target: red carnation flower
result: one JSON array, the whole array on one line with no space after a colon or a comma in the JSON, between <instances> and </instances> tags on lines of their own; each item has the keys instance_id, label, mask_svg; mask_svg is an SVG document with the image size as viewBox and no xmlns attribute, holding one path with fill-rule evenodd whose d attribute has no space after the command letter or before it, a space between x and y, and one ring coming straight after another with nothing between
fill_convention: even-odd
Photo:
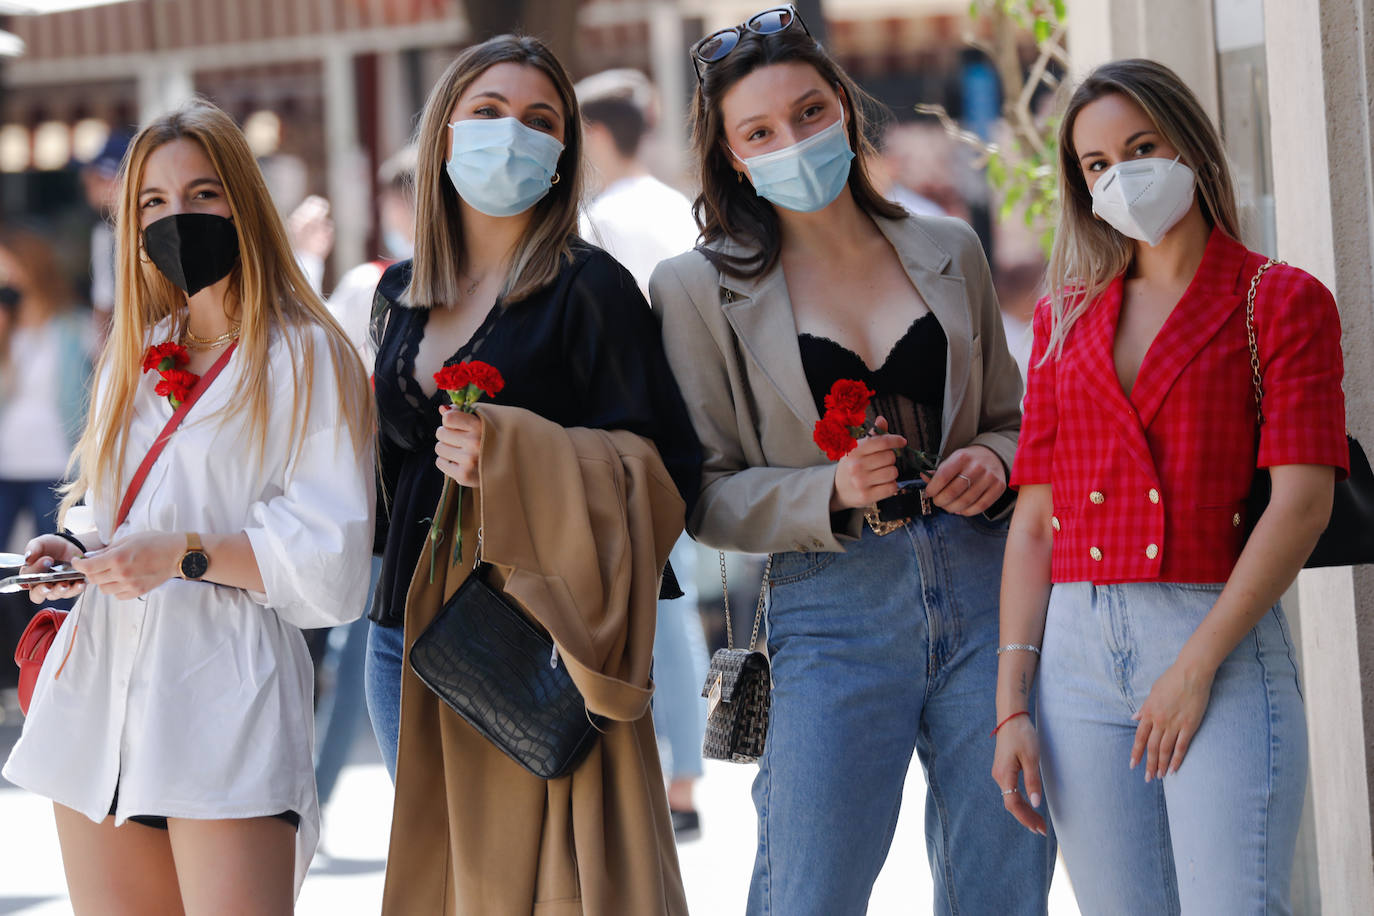
<instances>
[{"instance_id":1,"label":"red carnation flower","mask_svg":"<svg viewBox=\"0 0 1374 916\"><path fill-rule=\"evenodd\" d=\"M837 461L857 446L857 440L848 425L841 420L833 411L828 411L826 415L814 425L813 439L826 455L829 460Z\"/></svg>"},{"instance_id":2,"label":"red carnation flower","mask_svg":"<svg viewBox=\"0 0 1374 916\"><path fill-rule=\"evenodd\" d=\"M437 387L448 392L451 401L462 412L475 413L475 404L484 394L494 396L504 388L504 378L495 367L482 361L470 360L441 368L434 376ZM430 582L433 583L434 569L437 564L437 546L445 534L440 524L452 480L446 477L441 495L438 511L434 515L429 536L431 551ZM463 487L458 487L458 509L454 532L455 538L453 562L461 561L462 542L461 529Z\"/></svg>"},{"instance_id":3,"label":"red carnation flower","mask_svg":"<svg viewBox=\"0 0 1374 916\"><path fill-rule=\"evenodd\" d=\"M856 435L861 435L867 420L866 414L862 411L852 411L835 408L826 411L826 416L834 418L837 422L846 427L861 431Z\"/></svg>"},{"instance_id":4,"label":"red carnation flower","mask_svg":"<svg viewBox=\"0 0 1374 916\"><path fill-rule=\"evenodd\" d=\"M199 375L182 370L170 369L161 371L162 378L155 387L155 395L168 397L174 408L185 400L191 390L199 380Z\"/></svg>"},{"instance_id":5,"label":"red carnation flower","mask_svg":"<svg viewBox=\"0 0 1374 916\"><path fill-rule=\"evenodd\" d=\"M871 398L876 394L861 381L846 379L839 379L833 384L831 389L824 399L824 405L828 411L835 410L866 415ZM861 421L851 425L859 426L863 425Z\"/></svg>"},{"instance_id":6,"label":"red carnation flower","mask_svg":"<svg viewBox=\"0 0 1374 916\"><path fill-rule=\"evenodd\" d=\"M172 370L189 363L189 354L185 347L173 341L169 341L161 344L150 346L145 356L142 367L144 373L157 369ZM170 361L167 365L163 366L163 361Z\"/></svg>"}]
</instances>

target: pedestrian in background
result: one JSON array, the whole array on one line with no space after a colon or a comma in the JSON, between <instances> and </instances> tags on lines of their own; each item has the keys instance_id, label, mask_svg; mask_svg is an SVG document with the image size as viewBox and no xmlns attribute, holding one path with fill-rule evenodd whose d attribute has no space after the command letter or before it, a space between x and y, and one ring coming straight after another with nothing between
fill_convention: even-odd
<instances>
[{"instance_id":1,"label":"pedestrian in background","mask_svg":"<svg viewBox=\"0 0 1374 916\"><path fill-rule=\"evenodd\" d=\"M646 296L650 275L659 262L693 246L698 234L689 199L652 175L641 157L641 148L654 123L655 88L638 70L608 70L585 79L575 86L583 117L586 152L592 178L601 188L582 214L581 235L603 248L629 270ZM685 533L673 549L670 562L684 596L659 601L654 643L655 687L653 714L661 749L666 750L665 774L668 779L668 799L675 835L682 841L700 833L700 819L693 798L694 785L701 776L706 703L700 692L709 666L695 580L697 547Z\"/></svg>"},{"instance_id":2,"label":"pedestrian in background","mask_svg":"<svg viewBox=\"0 0 1374 916\"><path fill-rule=\"evenodd\" d=\"M1290 876L1305 791L1308 746L1297 662L1279 598L1292 583L1329 519L1334 481L1348 472L1339 313L1330 293L1310 275L1282 264L1262 272L1267 259L1242 245L1225 148L1198 100L1176 74L1152 60L1127 60L1099 66L1075 90L1059 128L1059 217L1049 271L1050 297L1036 309L1024 427L1011 483L1019 489L1003 577L997 751L993 775L1011 813L1032 830L1042 822L1018 790L1018 777L1038 808L1041 778L1079 904L1085 913L1288 913ZM1250 519L1247 499L1255 473L1269 473L1273 495L1260 517ZM1031 684L1039 682L1039 723L1029 718ZM1247 330L1248 293L1253 292L1253 339Z\"/></svg>"},{"instance_id":3,"label":"pedestrian in background","mask_svg":"<svg viewBox=\"0 0 1374 916\"><path fill-rule=\"evenodd\" d=\"M375 358L369 333L370 319L376 288L384 269L397 259L409 257L413 250L415 215L414 188L416 153L414 146L408 146L387 159L378 170L378 207L386 256L366 262L346 272L326 304L356 348L367 372L371 375ZM320 806L325 808L349 755L359 723L366 709L365 670L367 641L371 625L366 616L329 633L323 659L319 663L323 676L317 679L326 686L317 705L318 738L315 773ZM381 568L381 557L373 556L367 594L369 611ZM394 780L394 760L386 754L385 763Z\"/></svg>"},{"instance_id":4,"label":"pedestrian in background","mask_svg":"<svg viewBox=\"0 0 1374 916\"><path fill-rule=\"evenodd\" d=\"M615 662L614 670L596 669L593 680L643 704L636 717L608 720L588 755L569 775L545 781L518 765L438 698L403 661L410 648L469 574L475 550L489 548L498 526L548 550L544 560L587 546L579 493L525 493L536 520L492 494L490 478L516 469L478 463L490 419L557 437L573 427L623 432L595 439L652 443L671 481L674 527L696 492L700 453L651 314L632 276L609 255L577 238L583 129L574 92L563 66L538 39L506 35L466 49L438 80L425 104L418 135L416 257L389 267L380 282L376 392L379 407L384 549L368 658L369 702L379 736L396 757L396 800L383 906L387 914L551 911L685 915L686 906L647 703L652 608L623 607L603 625L600 615L621 600L608 594L605 608L582 605L587 583L563 580L580 627ZM498 370L505 386L483 401L485 416L456 410L435 381L436 370L468 360L483 361ZM463 505L463 562L451 561L453 529L436 550L429 536L447 480L474 491ZM516 450L511 456L534 489L543 477L532 465L566 458ZM630 576L629 595L657 594L661 560L648 593ZM638 533L627 552L666 548ZM477 516L486 520L487 548L478 547ZM586 681L577 685L592 713L608 714L587 696ZM624 514L625 504L600 508Z\"/></svg>"},{"instance_id":5,"label":"pedestrian in background","mask_svg":"<svg viewBox=\"0 0 1374 916\"><path fill-rule=\"evenodd\" d=\"M976 235L962 220L914 215L880 196L869 179L864 95L786 6L704 38L691 51L699 77L693 136L704 189L695 204L704 244L659 266L650 284L667 351L704 446L703 488L688 529L702 542L721 549L772 554L766 620L773 686L765 749L754 785L758 843L747 913L862 914L892 840L913 750L927 772L926 834L938 913L1044 913L1054 861L1054 842L1008 828L999 798L978 780L993 761L988 721L996 685L997 588L1006 536L1004 485L1020 428L1020 380L1005 343L988 267ZM812 438L829 392L843 378L875 392L874 433L833 464ZM932 476L904 446L942 457Z\"/></svg>"},{"instance_id":6,"label":"pedestrian in background","mask_svg":"<svg viewBox=\"0 0 1374 916\"><path fill-rule=\"evenodd\" d=\"M86 399L95 335L87 310L76 305L57 265L51 244L34 233L14 228L0 229L0 549L7 549L19 520L27 517L39 532L54 530L59 499L57 489L65 478L68 460L85 421Z\"/></svg>"},{"instance_id":7,"label":"pedestrian in background","mask_svg":"<svg viewBox=\"0 0 1374 916\"><path fill-rule=\"evenodd\" d=\"M311 663L299 628L341 624L361 614L373 496L372 411L367 386L356 355L299 270L248 144L229 116L198 100L149 123L132 142L119 195L116 308L111 336L100 362L90 418L77 448L78 474L61 507L72 535L43 534L28 545L26 572L69 562L85 575L85 585L35 587L35 602L87 590L54 639L37 680L23 732L4 769L5 779L53 800L72 905L77 914L211 912L289 914L315 850L320 825L312 772ZM190 405L178 426L177 405Z\"/></svg>"}]
</instances>

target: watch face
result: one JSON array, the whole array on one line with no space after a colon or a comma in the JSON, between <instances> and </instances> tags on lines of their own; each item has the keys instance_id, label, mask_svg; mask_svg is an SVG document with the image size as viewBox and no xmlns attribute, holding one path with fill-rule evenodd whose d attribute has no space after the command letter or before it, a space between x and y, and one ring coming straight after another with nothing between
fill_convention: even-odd
<instances>
[{"instance_id":1,"label":"watch face","mask_svg":"<svg viewBox=\"0 0 1374 916\"><path fill-rule=\"evenodd\" d=\"M208 569L209 561L205 553L198 551L188 551L182 558L180 566L183 577L187 579L198 579L205 575Z\"/></svg>"}]
</instances>

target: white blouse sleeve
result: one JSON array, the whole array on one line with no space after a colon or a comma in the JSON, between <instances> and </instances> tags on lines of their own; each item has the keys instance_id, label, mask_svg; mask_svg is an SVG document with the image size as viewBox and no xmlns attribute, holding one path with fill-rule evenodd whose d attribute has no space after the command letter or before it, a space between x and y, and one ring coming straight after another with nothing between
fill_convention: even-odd
<instances>
[{"instance_id":1,"label":"white blouse sleeve","mask_svg":"<svg viewBox=\"0 0 1374 916\"><path fill-rule=\"evenodd\" d=\"M356 619L365 611L370 570L375 494L372 445L357 450L341 412L330 352L322 334L317 334L311 425L298 450L285 465L284 481L250 507L245 528L265 587L262 593L249 592L254 601L272 608L286 621L301 628L336 626ZM285 418L268 437L286 446L290 441L291 420ZM289 415L292 401L287 391L283 414ZM289 366L289 358L283 347L281 362Z\"/></svg>"}]
</instances>

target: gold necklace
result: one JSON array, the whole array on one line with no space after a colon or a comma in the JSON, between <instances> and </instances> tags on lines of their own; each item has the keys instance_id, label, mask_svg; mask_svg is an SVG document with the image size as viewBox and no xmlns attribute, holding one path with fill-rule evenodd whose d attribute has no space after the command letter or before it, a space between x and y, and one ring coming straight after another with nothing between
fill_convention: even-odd
<instances>
[{"instance_id":1,"label":"gold necklace","mask_svg":"<svg viewBox=\"0 0 1374 916\"><path fill-rule=\"evenodd\" d=\"M226 332L214 338L202 338L190 331L189 326L183 329L186 345L189 349L204 350L214 349L228 343L240 335L240 325L235 325Z\"/></svg>"}]
</instances>

